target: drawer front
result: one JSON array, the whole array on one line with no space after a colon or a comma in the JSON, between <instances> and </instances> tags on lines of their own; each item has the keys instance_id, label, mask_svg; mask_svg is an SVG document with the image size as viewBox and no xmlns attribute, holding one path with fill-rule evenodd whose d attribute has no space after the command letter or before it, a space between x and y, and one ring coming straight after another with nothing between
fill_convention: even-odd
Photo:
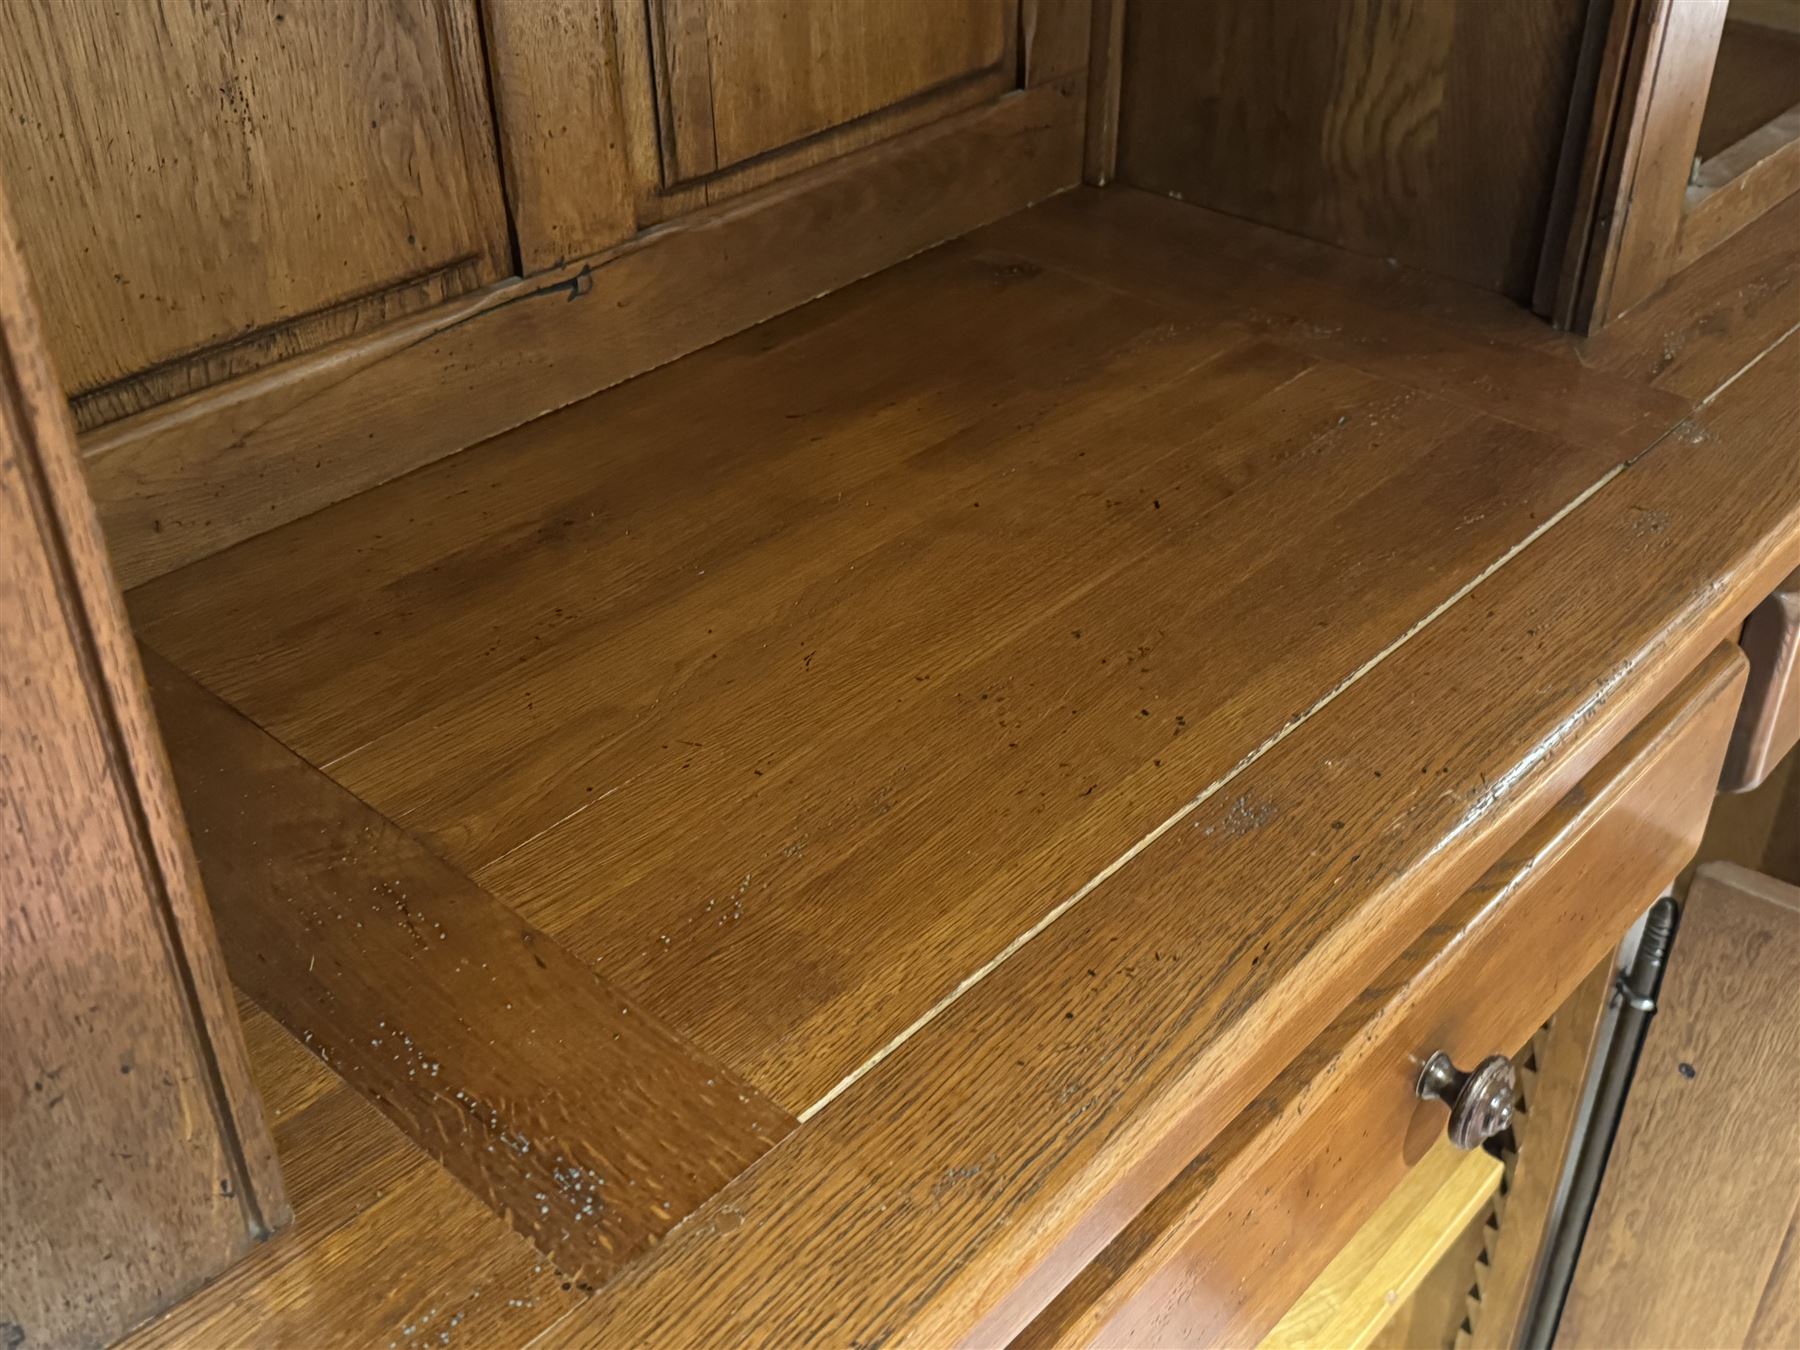
<instances>
[{"instance_id":1,"label":"drawer front","mask_svg":"<svg viewBox=\"0 0 1800 1350\"><path fill-rule=\"evenodd\" d=\"M1744 679L1746 659L1734 645L1718 650L1382 974L1021 1336L1022 1344L1172 1345L1252 1344L1267 1331L1446 1128L1445 1108L1414 1096L1420 1070L1433 1051L1444 1050L1461 1067L1520 1048L1693 854L1705 821Z\"/></svg>"},{"instance_id":2,"label":"drawer front","mask_svg":"<svg viewBox=\"0 0 1800 1350\"><path fill-rule=\"evenodd\" d=\"M1750 672L1741 709L1726 757L1719 788L1728 792L1748 791L1760 785L1774 766L1800 741L1800 570L1796 570L1753 612L1744 627L1741 641L1750 663Z\"/></svg>"}]
</instances>

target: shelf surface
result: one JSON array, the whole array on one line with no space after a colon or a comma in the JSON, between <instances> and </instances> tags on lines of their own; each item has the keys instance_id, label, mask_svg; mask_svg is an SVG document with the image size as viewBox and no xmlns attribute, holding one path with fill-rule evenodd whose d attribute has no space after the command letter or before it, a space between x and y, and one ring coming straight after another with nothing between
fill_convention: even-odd
<instances>
[{"instance_id":1,"label":"shelf surface","mask_svg":"<svg viewBox=\"0 0 1800 1350\"><path fill-rule=\"evenodd\" d=\"M781 1140L659 1245L657 1224L611 1235L588 1269L625 1274L597 1298L538 1258L513 1270L503 1322L514 1339L574 1307L560 1335L628 1339L705 1277L693 1333L960 1334L974 1308L1094 1249L1121 1223L1234 1111L1497 851L1560 780L1549 751L1587 723L1615 737L1601 672L1627 665L1649 688L1705 642L1800 517L1794 467L1756 426L1795 366L1795 292L1789 209L1734 239L1703 275L1586 344L1559 337L1496 298L1122 189L1059 198L535 423L146 585L128 598L148 648L240 713L244 729L186 738L200 759L262 729L332 810L419 875L496 908L453 939L515 923L692 1051L677 1081L720 1067ZM351 1297L362 1244L402 1242L393 1201L408 1186L466 1194L359 1095L389 1071L346 1043L316 1093L277 1122L286 1149L324 1134L382 1181L292 1179L300 1227L148 1334L221 1330L205 1312L385 1334L451 1295ZM343 988L271 940L263 980L296 1035L342 1033ZM476 1024L432 1052L449 1070L416 1141L456 1119L457 1069L504 1075ZM489 1197L515 1228L571 1263L526 1213ZM532 1251L497 1220L468 1250ZM1735 470L1696 457L1701 442L1746 446ZM232 896L208 876L231 958ZM841 1250L863 1252L854 1280L833 1273ZM529 1044L583 1028L523 1026ZM779 1251L790 1279L757 1278ZM461 1145L426 1139L440 1163Z\"/></svg>"}]
</instances>

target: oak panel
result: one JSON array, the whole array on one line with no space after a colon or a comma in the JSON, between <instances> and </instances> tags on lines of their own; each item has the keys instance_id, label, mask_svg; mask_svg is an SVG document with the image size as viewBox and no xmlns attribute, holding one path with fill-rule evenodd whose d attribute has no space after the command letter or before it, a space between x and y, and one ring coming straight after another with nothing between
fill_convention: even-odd
<instances>
[{"instance_id":1,"label":"oak panel","mask_svg":"<svg viewBox=\"0 0 1800 1350\"><path fill-rule=\"evenodd\" d=\"M657 0L654 44L662 72L668 182L715 172L844 124L957 80L999 71L1015 43L1019 0L940 0L926 7L899 0L810 0L806 4L774 5L755 0Z\"/></svg>"},{"instance_id":2,"label":"oak panel","mask_svg":"<svg viewBox=\"0 0 1800 1350\"><path fill-rule=\"evenodd\" d=\"M21 4L0 9L0 162L17 204L21 238L49 315L50 346L67 391L82 399L87 421L112 419L492 281L512 270L469 0L380 0L368 4L179 2L163 5Z\"/></svg>"},{"instance_id":3,"label":"oak panel","mask_svg":"<svg viewBox=\"0 0 1800 1350\"><path fill-rule=\"evenodd\" d=\"M524 273L531 274L591 254L629 238L638 227L637 202L640 185L630 157L620 78L621 49L612 6L599 0L488 0L484 5L488 65L494 94L508 206Z\"/></svg>"},{"instance_id":4,"label":"oak panel","mask_svg":"<svg viewBox=\"0 0 1800 1350\"><path fill-rule=\"evenodd\" d=\"M1306 0L1216 0L1208 4L1146 3L1127 7L1118 166L1122 181L1382 257L1392 257L1520 298L1530 295L1588 6L1580 0L1549 0L1520 7L1435 0L1352 0L1323 6Z\"/></svg>"}]
</instances>

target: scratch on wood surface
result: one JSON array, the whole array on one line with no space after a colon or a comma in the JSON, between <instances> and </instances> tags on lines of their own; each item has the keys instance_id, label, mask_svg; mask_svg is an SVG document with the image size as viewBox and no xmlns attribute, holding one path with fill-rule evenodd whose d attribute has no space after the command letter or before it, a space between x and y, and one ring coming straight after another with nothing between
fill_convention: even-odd
<instances>
[{"instance_id":1,"label":"scratch on wood surface","mask_svg":"<svg viewBox=\"0 0 1800 1350\"><path fill-rule=\"evenodd\" d=\"M1643 454L1619 462L1538 525L1393 640L1238 761L1231 769L1207 786L1013 940L808 1107L796 1115L803 1124L862 1079L888 1057L1104 883L1363 678L1618 477Z\"/></svg>"}]
</instances>

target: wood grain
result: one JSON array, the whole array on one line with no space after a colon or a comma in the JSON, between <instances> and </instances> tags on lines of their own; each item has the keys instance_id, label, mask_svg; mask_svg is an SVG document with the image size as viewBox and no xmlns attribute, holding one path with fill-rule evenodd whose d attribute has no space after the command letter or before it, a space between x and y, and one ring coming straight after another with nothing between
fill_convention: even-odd
<instances>
[{"instance_id":1,"label":"wood grain","mask_svg":"<svg viewBox=\"0 0 1800 1350\"><path fill-rule=\"evenodd\" d=\"M1079 180L1083 108L1075 85L1051 84L904 137L839 169L796 180L792 190L697 217L645 244L492 290L344 346L113 425L84 442L88 476L121 578L131 585L356 493L665 362ZM796 250L796 238L824 242Z\"/></svg>"},{"instance_id":2,"label":"wood grain","mask_svg":"<svg viewBox=\"0 0 1800 1350\"><path fill-rule=\"evenodd\" d=\"M119 417L497 279L511 271L487 108L469 108L462 66L479 61L469 0L388 0L364 5L183 2L159 6L19 5L0 10L0 164L18 207L20 236L48 311L51 350L62 379L89 419Z\"/></svg>"},{"instance_id":3,"label":"wood grain","mask_svg":"<svg viewBox=\"0 0 1800 1350\"><path fill-rule=\"evenodd\" d=\"M554 1342L636 1343L677 1315L695 1336L887 1335L893 1340L1001 1339L1025 1324L1266 1082L1251 1067L1290 1060L1363 985L1383 953L1424 927L1430 896L1461 891L1739 621L1800 548L1800 466L1776 420L1800 371L1800 348L1789 342L1741 376L1697 421L1638 461L1276 746L1108 880L1104 904L1076 904L878 1063L623 1277L555 1330ZM854 1280L837 1279L835 1253L862 1252ZM1355 785L1355 812L1336 814L1337 784ZM774 1287L758 1274L777 1251L786 1277ZM885 1210L853 1201L875 1193Z\"/></svg>"},{"instance_id":4,"label":"wood grain","mask_svg":"<svg viewBox=\"0 0 1800 1350\"><path fill-rule=\"evenodd\" d=\"M1723 863L1699 871L1684 903L1680 929L1618 1129L1557 1332L1558 1345L1594 1346L1743 1345L1784 1244L1800 1193L1800 1133L1792 1111L1791 1085L1800 1070L1800 1029L1794 1017L1793 971L1800 962L1800 890Z\"/></svg>"},{"instance_id":5,"label":"wood grain","mask_svg":"<svg viewBox=\"0 0 1800 1350\"><path fill-rule=\"evenodd\" d=\"M1461 1152L1441 1139L1409 1173L1260 1343L1264 1350L1297 1350L1318 1345L1357 1350L1374 1343L1404 1300L1409 1298L1468 1226L1489 1204L1501 1181L1502 1163L1481 1149Z\"/></svg>"},{"instance_id":6,"label":"wood grain","mask_svg":"<svg viewBox=\"0 0 1800 1350\"><path fill-rule=\"evenodd\" d=\"M566 1272L598 1283L683 1218L790 1129L793 1121L710 1062L407 836L152 654L147 666L204 874L219 907L221 940L236 982Z\"/></svg>"},{"instance_id":7,"label":"wood grain","mask_svg":"<svg viewBox=\"0 0 1800 1350\"><path fill-rule=\"evenodd\" d=\"M1395 258L1520 298L1530 295L1588 6L1573 0L1514 7L1415 0L1353 0L1325 7L1301 0L1224 0L1206 5L1144 3L1127 10L1119 176L1132 184L1378 256Z\"/></svg>"},{"instance_id":8,"label":"wood grain","mask_svg":"<svg viewBox=\"0 0 1800 1350\"><path fill-rule=\"evenodd\" d=\"M621 54L611 6L591 0L489 0L483 5L488 66L493 88L507 198L523 271L528 275L592 255L636 233L639 187L630 158L619 73Z\"/></svg>"},{"instance_id":9,"label":"wood grain","mask_svg":"<svg viewBox=\"0 0 1800 1350\"><path fill-rule=\"evenodd\" d=\"M1472 1314L1468 1346L1475 1350L1508 1350L1517 1343L1535 1292L1572 1148L1577 1145L1583 1095L1603 1046L1601 1034L1617 971L1616 953L1609 951L1560 1007L1534 1041L1535 1071L1531 1089L1513 1126L1516 1146L1509 1161L1504 1197L1504 1212L1491 1236L1474 1284L1479 1305Z\"/></svg>"},{"instance_id":10,"label":"wood grain","mask_svg":"<svg viewBox=\"0 0 1800 1350\"><path fill-rule=\"evenodd\" d=\"M1638 728L1407 949L1062 1292L1022 1338L1028 1344L1241 1344L1259 1338L1406 1176L1445 1126L1442 1108L1418 1105L1411 1092L1426 1056L1441 1048L1465 1065L1491 1053L1512 1053L1557 1006L1578 978L1579 963L1612 945L1693 851L1710 795L1706 768L1720 756L1742 675L1742 657L1725 648Z\"/></svg>"},{"instance_id":11,"label":"wood grain","mask_svg":"<svg viewBox=\"0 0 1800 1350\"><path fill-rule=\"evenodd\" d=\"M343 1347L523 1343L579 1300L574 1284L448 1173L438 1167L358 1093L324 1070L335 1086L276 1125L277 1142L288 1169L297 1222L219 1279L122 1342L123 1347L268 1344ZM287 1053L318 1065L311 1053L287 1037ZM288 1036L264 1016L276 1036Z\"/></svg>"},{"instance_id":12,"label":"wood grain","mask_svg":"<svg viewBox=\"0 0 1800 1350\"><path fill-rule=\"evenodd\" d=\"M1788 576L1748 618L1740 640L1751 662L1751 674L1744 705L1726 759L1720 785L1723 792L1749 791L1761 785L1778 764L1800 741L1800 570Z\"/></svg>"},{"instance_id":13,"label":"wood grain","mask_svg":"<svg viewBox=\"0 0 1800 1350\"><path fill-rule=\"evenodd\" d=\"M100 1343L216 1275L289 1218L274 1153L249 1074L203 896L91 505L82 489L69 414L55 380L4 198L0 200L0 651L0 818L0 984L7 990L0 1035L0 1342L15 1345Z\"/></svg>"},{"instance_id":14,"label":"wood grain","mask_svg":"<svg viewBox=\"0 0 1800 1350\"><path fill-rule=\"evenodd\" d=\"M1100 187L1112 181L1117 173L1119 126L1123 76L1125 0L1093 0L1093 24L1088 91L1087 132L1084 165L1084 182Z\"/></svg>"},{"instance_id":15,"label":"wood grain","mask_svg":"<svg viewBox=\"0 0 1800 1350\"><path fill-rule=\"evenodd\" d=\"M893 281L856 314L881 340L819 372L820 353L841 349L847 318L760 352L754 333L715 359L518 436L506 459L447 464L154 589L138 606L146 634L378 809L428 837L458 866L790 1109L803 1112L990 957L1283 725L1613 465L1614 450L1577 448L1203 321L1173 326L1100 288L1003 257L945 260L937 287ZM1024 336L1043 318L1112 313L1071 340L1061 318L1050 362ZM436 524L359 557L344 544L406 519ZM1256 640L1227 640L1250 608L1260 616ZM904 899L939 896L924 920ZM789 371L813 371L798 402ZM905 360L931 332L931 359Z\"/></svg>"},{"instance_id":16,"label":"wood grain","mask_svg":"<svg viewBox=\"0 0 1800 1350\"><path fill-rule=\"evenodd\" d=\"M778 6L751 0L656 0L661 19L656 29L659 62L669 72L667 125L679 177L714 172L795 143L954 81L987 74L1014 75L1002 69L1017 37L1019 0L941 0L925 8L898 0L813 0L806 4Z\"/></svg>"},{"instance_id":17,"label":"wood grain","mask_svg":"<svg viewBox=\"0 0 1800 1350\"><path fill-rule=\"evenodd\" d=\"M1712 79L1707 92L1695 155L1706 162L1800 103L1800 32L1786 32L1728 17L1722 29Z\"/></svg>"},{"instance_id":18,"label":"wood grain","mask_svg":"<svg viewBox=\"0 0 1800 1350\"><path fill-rule=\"evenodd\" d=\"M1410 293L1397 295L1395 270L1264 230L1249 231L1216 213L1191 210L1141 192L1114 190L1071 194L977 233L977 239L1199 317L1240 325L1320 359L1336 361L1480 412L1586 446L1612 446L1628 457L1647 445L1688 410L1687 402L1622 380L1598 378L1562 353L1539 350L1521 334L1509 343L1480 330L1502 324L1487 310L1477 331L1463 317L1479 298L1461 287L1438 302L1455 306L1457 322L1441 322ZM1515 310L1507 316L1544 344L1542 325Z\"/></svg>"}]
</instances>

